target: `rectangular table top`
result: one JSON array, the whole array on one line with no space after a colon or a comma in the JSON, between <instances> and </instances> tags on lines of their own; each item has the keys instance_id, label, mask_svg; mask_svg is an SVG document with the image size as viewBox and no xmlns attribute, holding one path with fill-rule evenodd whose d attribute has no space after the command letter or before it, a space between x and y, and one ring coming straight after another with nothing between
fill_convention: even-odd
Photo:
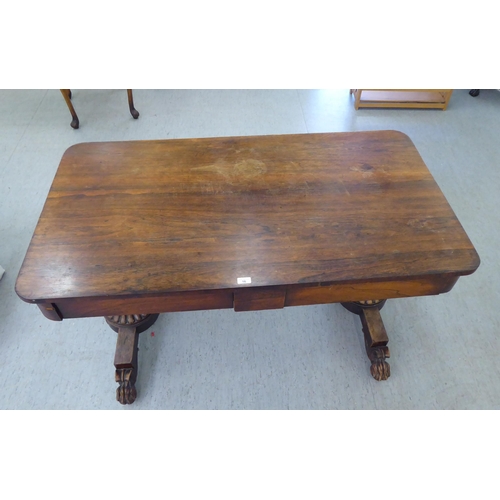
<instances>
[{"instance_id":1,"label":"rectangular table top","mask_svg":"<svg viewBox=\"0 0 500 500\"><path fill-rule=\"evenodd\" d=\"M86 297L121 296L244 287L402 279L433 275L467 275L480 265L476 251L409 137L397 131L362 132L89 143L75 144L64 153L17 280L16 291L23 300L35 302Z\"/></svg>"}]
</instances>

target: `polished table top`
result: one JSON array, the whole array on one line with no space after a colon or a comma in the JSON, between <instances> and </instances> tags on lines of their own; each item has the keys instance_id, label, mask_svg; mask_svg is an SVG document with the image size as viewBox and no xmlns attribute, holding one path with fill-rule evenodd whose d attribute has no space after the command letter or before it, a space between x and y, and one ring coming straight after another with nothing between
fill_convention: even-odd
<instances>
[{"instance_id":1,"label":"polished table top","mask_svg":"<svg viewBox=\"0 0 500 500\"><path fill-rule=\"evenodd\" d=\"M434 275L455 277L472 273L480 263L476 251L410 139L402 133L394 131L361 132L93 143L75 144L64 153L15 286L19 296L30 303L94 297L124 297L198 290L202 291L300 284L309 285L408 279Z\"/></svg>"}]
</instances>

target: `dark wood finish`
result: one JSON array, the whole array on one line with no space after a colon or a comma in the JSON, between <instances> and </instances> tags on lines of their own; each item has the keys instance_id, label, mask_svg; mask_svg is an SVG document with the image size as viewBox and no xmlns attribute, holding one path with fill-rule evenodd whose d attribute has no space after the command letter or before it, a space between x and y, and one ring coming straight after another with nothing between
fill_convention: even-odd
<instances>
[{"instance_id":1,"label":"dark wood finish","mask_svg":"<svg viewBox=\"0 0 500 500\"><path fill-rule=\"evenodd\" d=\"M49 319L56 321L62 321L63 317L55 303L39 303L37 304L43 314Z\"/></svg>"},{"instance_id":2,"label":"dark wood finish","mask_svg":"<svg viewBox=\"0 0 500 500\"><path fill-rule=\"evenodd\" d=\"M287 287L286 300L285 306L291 306L334 303L345 301L360 301L373 296L378 296L386 298L399 298L438 294L447 292L452 289L459 276L447 275L449 276L432 275L419 277L415 279L407 279L383 281L370 281L329 284L317 284L309 286L301 285L292 285Z\"/></svg>"},{"instance_id":3,"label":"dark wood finish","mask_svg":"<svg viewBox=\"0 0 500 500\"><path fill-rule=\"evenodd\" d=\"M75 129L79 129L79 119L74 108L71 100L72 94L70 89L59 89L67 105L72 117L71 127ZM134 119L138 119L140 113L135 109L133 99L133 93L131 89L127 89L127 93L129 108L131 114Z\"/></svg>"},{"instance_id":4,"label":"dark wood finish","mask_svg":"<svg viewBox=\"0 0 500 500\"><path fill-rule=\"evenodd\" d=\"M274 286L276 287L252 288L234 290L234 310L238 312L245 311L252 311L283 308L285 304L286 287L282 286Z\"/></svg>"},{"instance_id":5,"label":"dark wood finish","mask_svg":"<svg viewBox=\"0 0 500 500\"><path fill-rule=\"evenodd\" d=\"M476 251L410 139L397 131L214 138L76 144L65 151L16 283L16 292L25 301L39 304L43 312L54 305L58 313L52 319L158 313L163 312L234 307L238 311L301 305L429 295L449 292L459 277L473 273L480 263ZM365 316L369 333L379 328L374 317Z\"/></svg>"},{"instance_id":6,"label":"dark wood finish","mask_svg":"<svg viewBox=\"0 0 500 500\"><path fill-rule=\"evenodd\" d=\"M389 340L387 333L380 314L380 311L385 304L386 300L375 299L357 302L342 303L342 305L350 311L360 316L365 343L365 348L368 356L372 364L370 370L373 377L378 381L387 380L390 375L390 366L385 360L391 356L387 345Z\"/></svg>"},{"instance_id":7,"label":"dark wood finish","mask_svg":"<svg viewBox=\"0 0 500 500\"><path fill-rule=\"evenodd\" d=\"M374 309L381 310L385 304L387 300L375 299L369 299L362 301L357 301L343 302L342 305L351 312L357 315L361 315L364 309Z\"/></svg>"},{"instance_id":8,"label":"dark wood finish","mask_svg":"<svg viewBox=\"0 0 500 500\"><path fill-rule=\"evenodd\" d=\"M114 364L115 366L115 380L119 385L116 391L116 399L122 404L132 404L135 400L137 396L137 391L135 385L138 368L138 338L139 334L134 326L127 326L118 328L118 333Z\"/></svg>"},{"instance_id":9,"label":"dark wood finish","mask_svg":"<svg viewBox=\"0 0 500 500\"><path fill-rule=\"evenodd\" d=\"M371 362L370 372L377 381L386 380L390 375L390 365L385 360L391 356L387 345L388 339L381 317L379 309L373 308L363 308L360 316L362 323L362 329L364 334L365 346L367 354ZM384 339L382 342L380 339Z\"/></svg>"},{"instance_id":10,"label":"dark wood finish","mask_svg":"<svg viewBox=\"0 0 500 500\"><path fill-rule=\"evenodd\" d=\"M113 298L201 290L237 289L237 277L250 276L251 286L302 285L420 280L434 275L436 282L449 280L473 272L479 264L478 256L448 203L408 137L400 132L372 132L78 144L69 148L62 159L17 282L17 291L25 301L57 301L64 298L105 297ZM370 292L370 296L386 297Z\"/></svg>"},{"instance_id":11,"label":"dark wood finish","mask_svg":"<svg viewBox=\"0 0 500 500\"><path fill-rule=\"evenodd\" d=\"M137 396L137 391L135 385L138 369L138 337L140 333L146 330L154 324L158 317L158 314L151 315L136 314L132 315L127 315L108 317L105 318L109 326L118 333L114 362L115 366L115 380L119 385L116 391L116 399L122 404L132 404L135 400Z\"/></svg>"},{"instance_id":12,"label":"dark wood finish","mask_svg":"<svg viewBox=\"0 0 500 500\"><path fill-rule=\"evenodd\" d=\"M214 290L187 292L177 292L166 294L149 295L149 294L121 297L89 297L76 300L70 299L60 299L57 303L64 318L75 318L129 314L138 311L145 313L159 312L160 313L188 311L233 308L233 290Z\"/></svg>"},{"instance_id":13,"label":"dark wood finish","mask_svg":"<svg viewBox=\"0 0 500 500\"><path fill-rule=\"evenodd\" d=\"M159 314L128 314L126 315L122 315L106 316L105 319L109 326L116 332L118 332L120 328L130 327L134 327L136 329L137 333L141 333L151 327L155 323L159 316Z\"/></svg>"},{"instance_id":14,"label":"dark wood finish","mask_svg":"<svg viewBox=\"0 0 500 500\"><path fill-rule=\"evenodd\" d=\"M125 314L140 310L148 312L155 311L160 313L215 309L234 308L234 293L239 289L225 289L188 292L174 292L166 294L139 294L113 298L107 297L93 297L81 298L76 301L72 299L59 299L57 305L61 318L77 318ZM291 306L336 303L345 300L353 301L362 300L370 296L383 296L387 298L398 298L427 295L433 295L450 291L459 276L451 276L447 279L439 276L432 276L416 280L350 283L303 285L290 285L286 287L285 300L284 306ZM45 307L53 309L54 303L37 303L43 313L51 319L55 319L45 313ZM284 307L281 303L269 308ZM260 288L255 287L251 289L257 292Z\"/></svg>"}]
</instances>

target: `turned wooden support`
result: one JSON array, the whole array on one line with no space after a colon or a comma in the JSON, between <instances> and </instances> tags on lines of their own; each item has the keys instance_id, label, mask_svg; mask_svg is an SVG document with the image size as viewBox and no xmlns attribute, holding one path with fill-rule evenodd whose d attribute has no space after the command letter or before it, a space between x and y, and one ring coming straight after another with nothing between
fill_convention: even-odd
<instances>
[{"instance_id":1,"label":"turned wooden support","mask_svg":"<svg viewBox=\"0 0 500 500\"><path fill-rule=\"evenodd\" d=\"M390 366L386 360L390 355L389 347L387 346L389 339L379 311L385 304L386 300L369 300L369 301L342 303L342 305L350 311L360 316L367 355L371 362L370 372L377 381L387 380L390 375Z\"/></svg>"}]
</instances>

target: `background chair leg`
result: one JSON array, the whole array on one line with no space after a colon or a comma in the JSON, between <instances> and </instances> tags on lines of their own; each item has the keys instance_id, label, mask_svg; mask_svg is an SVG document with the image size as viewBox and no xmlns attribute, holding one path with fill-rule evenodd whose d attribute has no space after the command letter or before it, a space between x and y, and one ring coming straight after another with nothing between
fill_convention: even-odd
<instances>
[{"instance_id":1,"label":"background chair leg","mask_svg":"<svg viewBox=\"0 0 500 500\"><path fill-rule=\"evenodd\" d=\"M60 89L60 91L64 98L73 119L70 125L71 125L72 128L77 129L79 128L79 120L72 104L71 99L72 94L71 93L70 89Z\"/></svg>"},{"instance_id":2,"label":"background chair leg","mask_svg":"<svg viewBox=\"0 0 500 500\"><path fill-rule=\"evenodd\" d=\"M132 90L127 89L128 100L130 112L134 119L136 119L139 117L139 113L134 107L133 99Z\"/></svg>"}]
</instances>

